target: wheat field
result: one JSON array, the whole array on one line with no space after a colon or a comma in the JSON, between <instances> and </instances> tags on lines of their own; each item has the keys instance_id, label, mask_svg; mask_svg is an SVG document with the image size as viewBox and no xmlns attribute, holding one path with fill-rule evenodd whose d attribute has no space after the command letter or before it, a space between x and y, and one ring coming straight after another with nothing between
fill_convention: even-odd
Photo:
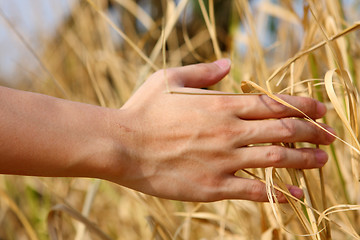
<instances>
[{"instance_id":1,"label":"wheat field","mask_svg":"<svg viewBox=\"0 0 360 240\"><path fill-rule=\"evenodd\" d=\"M53 37L43 40L41 51L34 48L2 13L2 23L16 36L38 64L33 73L20 69L16 88L111 108L120 108L149 75L158 69L212 61L225 57L232 59L232 72L212 89L239 94L257 93L266 94L275 99L277 93L314 97L327 105L328 113L321 121L333 127L337 133L337 140L330 146L310 146L323 148L329 154L329 162L321 169L306 170L269 168L240 170L237 174L249 178L256 178L267 183L270 199L274 188L285 191L287 183L301 186L306 196L301 200L288 198L288 204L260 203L237 200L230 200L211 203L196 203L165 200L146 195L98 179L0 176L0 239L185 239L232 239L277 240L306 239L318 240L333 239L360 239L360 173L359 158L360 154L358 109L360 81L360 72L357 68L360 64L360 5L359 1L331 0L280 0L276 1L264 0L253 1L241 0L153 0L149 1L133 0L79 0L72 4L71 12L56 29ZM303 143L285 145L292 148L310 145Z\"/></svg>"}]
</instances>

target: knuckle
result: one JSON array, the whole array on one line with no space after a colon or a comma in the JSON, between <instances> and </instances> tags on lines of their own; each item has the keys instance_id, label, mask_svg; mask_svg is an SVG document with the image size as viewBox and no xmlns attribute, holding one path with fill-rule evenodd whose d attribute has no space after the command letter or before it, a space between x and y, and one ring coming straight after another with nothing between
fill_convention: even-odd
<instances>
[{"instance_id":1,"label":"knuckle","mask_svg":"<svg viewBox=\"0 0 360 240\"><path fill-rule=\"evenodd\" d=\"M165 75L165 70L163 69L159 69L161 70L157 70L154 74L153 72L153 76L160 77Z\"/></svg>"},{"instance_id":2,"label":"knuckle","mask_svg":"<svg viewBox=\"0 0 360 240\"><path fill-rule=\"evenodd\" d=\"M249 186L251 189L249 191L250 195L250 199L252 199L254 201L260 202L264 201L264 196L266 191L265 189L265 185L261 184L257 183L259 182L254 182L253 184L249 184Z\"/></svg>"},{"instance_id":3,"label":"knuckle","mask_svg":"<svg viewBox=\"0 0 360 240\"><path fill-rule=\"evenodd\" d=\"M283 119L281 120L280 121L281 125L279 131L280 134L285 142L291 142L295 137L297 133L296 120L288 119Z\"/></svg>"},{"instance_id":4,"label":"knuckle","mask_svg":"<svg viewBox=\"0 0 360 240\"><path fill-rule=\"evenodd\" d=\"M239 136L243 136L247 134L247 129L243 129L234 127L232 127L230 123L229 126L225 127L221 127L219 128L217 136L218 136L220 141L217 142L217 145L226 151L232 150L233 148L237 146L242 142L242 138L239 138Z\"/></svg>"},{"instance_id":5,"label":"knuckle","mask_svg":"<svg viewBox=\"0 0 360 240\"><path fill-rule=\"evenodd\" d=\"M214 100L213 108L214 106L214 111L219 112L220 110L220 112L224 111L229 110L231 106L231 102L229 97L225 96L217 96L215 102Z\"/></svg>"},{"instance_id":6,"label":"knuckle","mask_svg":"<svg viewBox=\"0 0 360 240\"><path fill-rule=\"evenodd\" d=\"M286 115L289 111L290 110L289 107L286 106L281 103L278 102L274 100L273 103L274 101L273 106L273 108L276 114L281 115L281 116Z\"/></svg>"},{"instance_id":7,"label":"knuckle","mask_svg":"<svg viewBox=\"0 0 360 240\"><path fill-rule=\"evenodd\" d=\"M271 166L275 166L275 167L280 165L286 158L286 151L283 147L277 146L271 146L266 154L266 159L268 159L268 160L271 165Z\"/></svg>"},{"instance_id":8,"label":"knuckle","mask_svg":"<svg viewBox=\"0 0 360 240\"><path fill-rule=\"evenodd\" d=\"M162 69L158 70L152 75L154 79L158 79L156 80L162 79L166 79L170 82L173 83L177 83L175 82L177 78L176 75L176 71L172 70L174 69L168 68L170 69Z\"/></svg>"},{"instance_id":9,"label":"knuckle","mask_svg":"<svg viewBox=\"0 0 360 240\"><path fill-rule=\"evenodd\" d=\"M303 166L305 166L302 168L311 168L313 164L315 161L315 156L314 152L310 151L304 151L306 150L302 151L301 152L301 158L303 162Z\"/></svg>"},{"instance_id":10,"label":"knuckle","mask_svg":"<svg viewBox=\"0 0 360 240\"><path fill-rule=\"evenodd\" d=\"M233 140L238 133L233 126L230 121L223 120L222 124L220 124L213 129L212 132L214 134L222 139L227 142Z\"/></svg>"},{"instance_id":11,"label":"knuckle","mask_svg":"<svg viewBox=\"0 0 360 240\"><path fill-rule=\"evenodd\" d=\"M203 182L202 187L203 194L202 195L202 201L209 202L221 200L223 199L223 194L221 190L222 188L222 181L218 178L212 178L214 179L210 179L205 182Z\"/></svg>"},{"instance_id":12,"label":"knuckle","mask_svg":"<svg viewBox=\"0 0 360 240\"><path fill-rule=\"evenodd\" d=\"M170 69L165 70L161 70L163 73L162 72L163 76L165 76L170 80L175 80L177 77L178 76L176 71L175 70L170 68Z\"/></svg>"},{"instance_id":13,"label":"knuckle","mask_svg":"<svg viewBox=\"0 0 360 240\"><path fill-rule=\"evenodd\" d=\"M231 141L236 133L235 132L231 127L227 127L225 126L220 128L221 133L220 133L223 137L225 141Z\"/></svg>"},{"instance_id":14,"label":"knuckle","mask_svg":"<svg viewBox=\"0 0 360 240\"><path fill-rule=\"evenodd\" d=\"M279 102L269 97L265 98L267 99L266 104L271 111L275 114L279 115L280 116L286 115L289 112L290 108Z\"/></svg>"}]
</instances>

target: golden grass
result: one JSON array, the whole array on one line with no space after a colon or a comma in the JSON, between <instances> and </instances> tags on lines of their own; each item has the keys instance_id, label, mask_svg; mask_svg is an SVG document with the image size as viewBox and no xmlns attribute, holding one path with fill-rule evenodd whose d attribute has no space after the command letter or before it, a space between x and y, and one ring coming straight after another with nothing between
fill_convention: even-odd
<instances>
[{"instance_id":1,"label":"golden grass","mask_svg":"<svg viewBox=\"0 0 360 240\"><path fill-rule=\"evenodd\" d=\"M237 172L240 176L256 178L267 183L269 199L275 197L272 193L275 188L287 195L290 204L274 204L232 200L212 203L192 203L164 200L141 194L109 183L83 179L55 179L2 176L0 182L0 226L5 226L8 230L0 229L0 238L18 238L24 235L31 239L61 239L87 239L99 237L103 239L320 239L360 239L359 146L358 96L360 71L356 68L360 63L358 32L360 25L355 18L350 20L357 3L353 1L347 9L341 1L326 0L298 2L283 0L276 4L269 1L261 1L257 7L251 6L247 0L207 1L195 1L181 0L177 5L171 0L153 1L153 7L149 11L134 1L114 0L112 10L122 23L121 27L110 17L106 1L100 0L81 1L73 7L71 15L57 30L57 35L52 41L46 42L47 47L44 53L34 53L34 58L41 62L41 81L34 81L30 89L52 95L109 107L118 108L127 100L135 89L156 69L189 64L200 60L209 62L223 56L231 58L233 63L231 74L214 88L232 94L266 94L279 101L274 94L279 92L294 95L315 97L325 103L329 110L327 115L321 120L335 128L339 139L329 147L320 147L329 153L330 159L327 165L321 169L308 170L282 169L248 169ZM278 22L272 31L273 43L263 44L265 34L257 29L269 23L268 17ZM303 201L293 199L287 192L285 183L299 185L304 189L305 197ZM231 7L231 13L227 18L222 15L224 4ZM298 143L285 145L289 147L299 147L307 144ZM122 40L116 40L112 34L118 34ZM225 20L227 29L221 28ZM188 93L172 92L179 95ZM195 4L191 12L190 4Z\"/></svg>"}]
</instances>

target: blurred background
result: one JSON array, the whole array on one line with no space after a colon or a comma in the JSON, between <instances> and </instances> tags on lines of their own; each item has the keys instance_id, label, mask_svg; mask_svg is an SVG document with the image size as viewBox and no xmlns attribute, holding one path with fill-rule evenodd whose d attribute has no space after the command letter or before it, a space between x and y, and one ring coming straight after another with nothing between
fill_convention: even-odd
<instances>
[{"instance_id":1,"label":"blurred background","mask_svg":"<svg viewBox=\"0 0 360 240\"><path fill-rule=\"evenodd\" d=\"M70 0L66 1L46 1L42 0L28 1L15 0L10 2L2 0L0 2L0 8L3 16L1 20L0 29L1 64L0 68L1 72L1 80L10 84L16 84L17 80L26 74L26 72L36 72L39 66L34 61L34 57L24 45L19 38L11 28L15 28L34 49L37 53L41 54L44 49L43 43L48 41L52 38L56 37L56 29L64 20L70 16L71 8L75 1ZM13 26L9 27L9 22Z\"/></svg>"},{"instance_id":2,"label":"blurred background","mask_svg":"<svg viewBox=\"0 0 360 240\"><path fill-rule=\"evenodd\" d=\"M163 67L181 66L201 62L210 62L223 57L231 57L233 66L230 75L214 88L231 93L260 92L248 82L252 82L271 92L314 97L326 104L329 110L326 118L320 120L333 126L342 140L358 149L357 108L359 83L360 45L359 38L360 2L355 0L155 0L0 0L0 85L118 109L146 79L150 74ZM330 156L329 162L323 170L308 170L303 174L309 184L305 188L310 192L313 209L297 203L281 206L275 215L271 204L242 201L223 201L215 203L187 203L160 199L148 196L105 182L91 179L43 178L11 176L0 176L0 240L17 239L244 239L360 239L359 200L359 155L340 140L332 145L324 148ZM334 77L333 88L342 104L345 120L339 120L339 114L325 85L325 74L334 68L346 69L351 79L346 85L341 77ZM273 177L284 183L298 184L299 180L293 170L276 169ZM311 223L310 218L312 214L319 220L319 213L332 207L340 212L326 220L320 219L318 224ZM251 175L240 171L238 176L266 178L265 169L250 169Z\"/></svg>"}]
</instances>

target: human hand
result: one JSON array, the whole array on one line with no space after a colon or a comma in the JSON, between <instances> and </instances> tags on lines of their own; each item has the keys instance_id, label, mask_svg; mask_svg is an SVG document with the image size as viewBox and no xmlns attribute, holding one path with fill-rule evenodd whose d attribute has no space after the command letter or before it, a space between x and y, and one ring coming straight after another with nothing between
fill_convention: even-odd
<instances>
[{"instance_id":1,"label":"human hand","mask_svg":"<svg viewBox=\"0 0 360 240\"><path fill-rule=\"evenodd\" d=\"M233 174L240 169L273 167L282 168L320 168L327 162L327 155L323 150L310 148L292 149L273 145L248 147L252 144L287 142L307 142L315 144L330 144L335 138L308 121L300 119L302 114L287 107L264 95L200 95L172 94L167 92L166 78L169 89L178 92L200 93L210 91L198 89L207 87L218 82L229 72L230 64L228 60L224 59L214 63L193 65L168 69L159 71L152 75L117 113L117 129L113 132L121 146L122 157L113 159L107 171L106 179L147 194L165 198L188 201L213 201L225 199L244 199L256 201L267 201L265 185L257 180L237 177ZM325 115L326 109L323 104L310 98L281 95L279 97L302 111L312 118L317 119ZM299 199L303 192L295 186L289 186L290 192ZM279 202L286 202L285 197L279 193ZM324 124L320 125L332 132L334 131Z\"/></svg>"}]
</instances>

